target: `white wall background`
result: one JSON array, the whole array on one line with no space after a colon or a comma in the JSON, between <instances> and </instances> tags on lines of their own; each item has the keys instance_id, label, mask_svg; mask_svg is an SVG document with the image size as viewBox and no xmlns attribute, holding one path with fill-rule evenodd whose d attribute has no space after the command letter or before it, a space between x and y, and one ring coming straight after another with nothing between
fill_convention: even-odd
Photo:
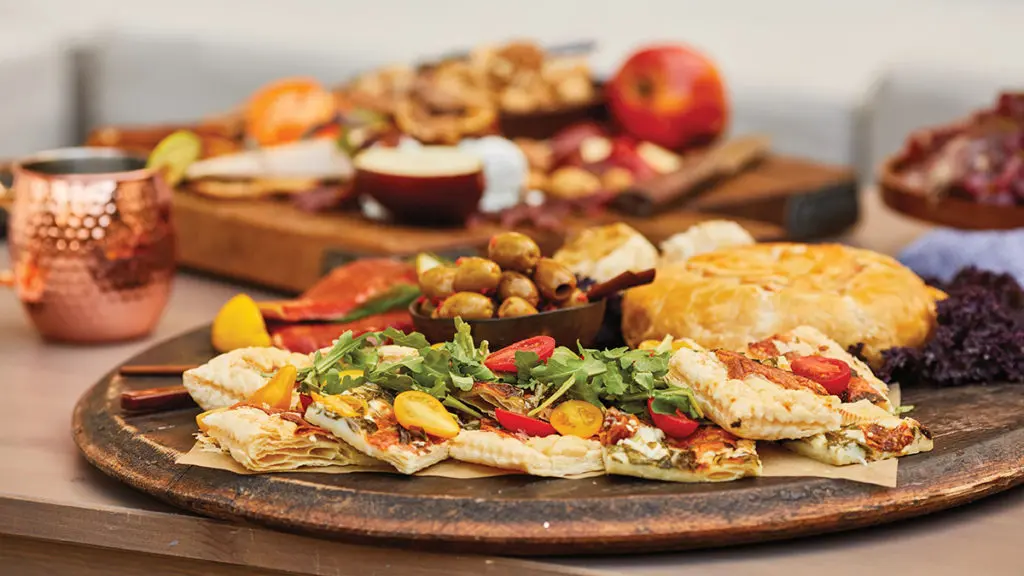
<instances>
[{"instance_id":1,"label":"white wall background","mask_svg":"<svg viewBox=\"0 0 1024 576\"><path fill-rule=\"evenodd\" d=\"M201 36L230 43L255 41L297 50L330 50L357 63L374 63L436 53L497 38L528 36L550 41L588 37L599 38L602 48L596 59L600 68L610 68L624 52L639 42L655 39L686 40L712 52L730 76L742 75L744 83L778 84L797 83L822 91L839 90L867 78L882 65L898 61L936 60L962 67L1011 67L1024 47L1024 2L1007 0L409 0L0 0L0 19L5 33L0 48L53 44L69 40L101 36L112 29Z\"/></svg>"},{"instance_id":2,"label":"white wall background","mask_svg":"<svg viewBox=\"0 0 1024 576\"><path fill-rule=\"evenodd\" d=\"M145 52L118 55L118 81L102 83L115 93L104 95L96 121L151 120L151 112L133 111L132 105L167 111L169 120L194 116L198 108L210 113L245 96L261 70L274 75L309 53L319 64L306 66L322 77L338 68L336 81L357 70L388 62L423 58L479 43L517 37L536 38L546 43L588 38L596 39L601 47L593 60L598 73L608 73L630 49L640 44L659 40L688 41L713 55L746 107L773 99L769 113L792 100L791 108L813 107L825 100L854 110L883 70L900 65L928 63L941 69L978 72L1024 86L1024 63L1017 63L1024 50L1024 1L1001 0L0 0L0 65L34 56L55 63L69 46L107 41L124 34L184 45L202 44L177 62L165 52L153 59ZM31 106L67 110L67 75L58 69L19 64L18 75L0 74L0 135L35 126ZM58 112L43 136L14 143L0 137L0 153L37 148L63 132L63 112ZM226 67L246 66L245 73L218 83ZM811 110L802 131L813 132L822 124ZM191 94L192 87L205 84L210 94ZM824 158L847 159L845 149ZM776 121L790 125L789 115Z\"/></svg>"}]
</instances>

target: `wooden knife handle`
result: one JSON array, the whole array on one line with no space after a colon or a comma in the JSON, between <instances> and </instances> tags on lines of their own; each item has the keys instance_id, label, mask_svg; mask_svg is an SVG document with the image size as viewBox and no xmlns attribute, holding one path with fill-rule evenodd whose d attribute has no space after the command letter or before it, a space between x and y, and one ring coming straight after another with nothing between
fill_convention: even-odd
<instances>
[{"instance_id":1,"label":"wooden knife handle","mask_svg":"<svg viewBox=\"0 0 1024 576\"><path fill-rule=\"evenodd\" d=\"M161 411L194 406L195 404L188 392L183 386L169 386L140 390L124 391L121 396L121 408L127 411L140 412Z\"/></svg>"},{"instance_id":2,"label":"wooden knife handle","mask_svg":"<svg viewBox=\"0 0 1024 576\"><path fill-rule=\"evenodd\" d=\"M649 284L654 281L656 271L654 268L638 272L627 271L605 282L593 285L587 292L587 297L589 301L595 301L609 296L615 293L634 287Z\"/></svg>"},{"instance_id":3,"label":"wooden knife handle","mask_svg":"<svg viewBox=\"0 0 1024 576\"><path fill-rule=\"evenodd\" d=\"M186 371L197 367L199 365L191 364L170 364L166 365L125 365L120 367L119 372L122 376L180 376Z\"/></svg>"},{"instance_id":4,"label":"wooden knife handle","mask_svg":"<svg viewBox=\"0 0 1024 576\"><path fill-rule=\"evenodd\" d=\"M694 153L683 158L681 166L677 171L665 174L637 184L617 196L611 204L618 210L634 216L649 217L667 205L671 205L698 194L722 179L733 176L764 158L769 150L770 142L767 138L759 136L749 136L731 140L707 150Z\"/></svg>"}]
</instances>

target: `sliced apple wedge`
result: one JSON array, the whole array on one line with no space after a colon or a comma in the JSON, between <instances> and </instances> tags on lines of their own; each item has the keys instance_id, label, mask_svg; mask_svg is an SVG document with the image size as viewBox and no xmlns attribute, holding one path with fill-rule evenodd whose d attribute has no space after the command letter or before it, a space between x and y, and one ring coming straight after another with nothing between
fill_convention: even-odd
<instances>
[{"instance_id":1,"label":"sliced apple wedge","mask_svg":"<svg viewBox=\"0 0 1024 576\"><path fill-rule=\"evenodd\" d=\"M427 224L462 224L477 208L485 188L483 162L478 155L453 147L443 146L426 146L418 148L406 149L380 147L367 149L355 157L354 193L371 197L389 211L395 218L403 221Z\"/></svg>"}]
</instances>

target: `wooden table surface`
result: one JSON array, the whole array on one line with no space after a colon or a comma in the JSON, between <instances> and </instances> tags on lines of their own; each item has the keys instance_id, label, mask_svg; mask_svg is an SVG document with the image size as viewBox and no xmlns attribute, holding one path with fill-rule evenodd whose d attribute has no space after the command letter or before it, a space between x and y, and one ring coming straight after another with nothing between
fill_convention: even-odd
<instances>
[{"instance_id":1,"label":"wooden table surface","mask_svg":"<svg viewBox=\"0 0 1024 576\"><path fill-rule=\"evenodd\" d=\"M117 483L91 468L78 453L71 439L70 414L79 395L117 363L160 340L209 321L220 305L240 288L222 282L183 274L177 279L173 300L153 337L124 345L89 348L58 346L42 342L31 329L12 293L0 296L0 365L5 368L2 405L7 408L0 419L0 573L21 576L50 575L249 575L282 574L355 575L568 574L610 574L732 576L751 573L774 576L870 574L883 571L894 574L1017 576L1024 574L1019 555L1024 514L1024 489L1017 489L959 509L872 530L738 548L660 555L523 560L472 556L452 556L341 544L212 520L177 511ZM866 198L864 224L844 241L891 253L927 228L889 214L871 193ZM2 250L0 269L7 264L6 248ZM256 298L272 295L249 291Z\"/></svg>"}]
</instances>

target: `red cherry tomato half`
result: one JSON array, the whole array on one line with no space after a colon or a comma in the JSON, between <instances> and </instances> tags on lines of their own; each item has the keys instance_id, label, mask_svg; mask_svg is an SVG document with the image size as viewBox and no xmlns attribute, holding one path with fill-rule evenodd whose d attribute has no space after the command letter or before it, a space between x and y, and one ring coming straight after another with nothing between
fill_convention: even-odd
<instances>
[{"instance_id":1,"label":"red cherry tomato half","mask_svg":"<svg viewBox=\"0 0 1024 576\"><path fill-rule=\"evenodd\" d=\"M556 345L555 340L548 336L536 336L513 344L492 353L484 360L484 365L492 371L501 372L516 372L515 359L515 353L519 351L536 353L541 361L545 361L552 355Z\"/></svg>"},{"instance_id":2,"label":"red cherry tomato half","mask_svg":"<svg viewBox=\"0 0 1024 576\"><path fill-rule=\"evenodd\" d=\"M820 356L805 356L791 362L792 371L796 374L810 379L822 385L830 394L837 395L845 391L849 384L851 377L851 370L848 364L841 360Z\"/></svg>"},{"instance_id":3,"label":"red cherry tomato half","mask_svg":"<svg viewBox=\"0 0 1024 576\"><path fill-rule=\"evenodd\" d=\"M501 426L507 430L511 431L524 433L530 436L546 436L553 435L558 433L554 427L550 424L541 420L512 412L499 408L495 408L495 414L496 418Z\"/></svg>"},{"instance_id":4,"label":"red cherry tomato half","mask_svg":"<svg viewBox=\"0 0 1024 576\"><path fill-rule=\"evenodd\" d=\"M679 439L685 438L693 434L699 428L699 423L677 410L674 415L662 414L654 412L653 407L654 398L649 398L648 403L648 411L655 426L660 429L668 436L672 438Z\"/></svg>"}]
</instances>

